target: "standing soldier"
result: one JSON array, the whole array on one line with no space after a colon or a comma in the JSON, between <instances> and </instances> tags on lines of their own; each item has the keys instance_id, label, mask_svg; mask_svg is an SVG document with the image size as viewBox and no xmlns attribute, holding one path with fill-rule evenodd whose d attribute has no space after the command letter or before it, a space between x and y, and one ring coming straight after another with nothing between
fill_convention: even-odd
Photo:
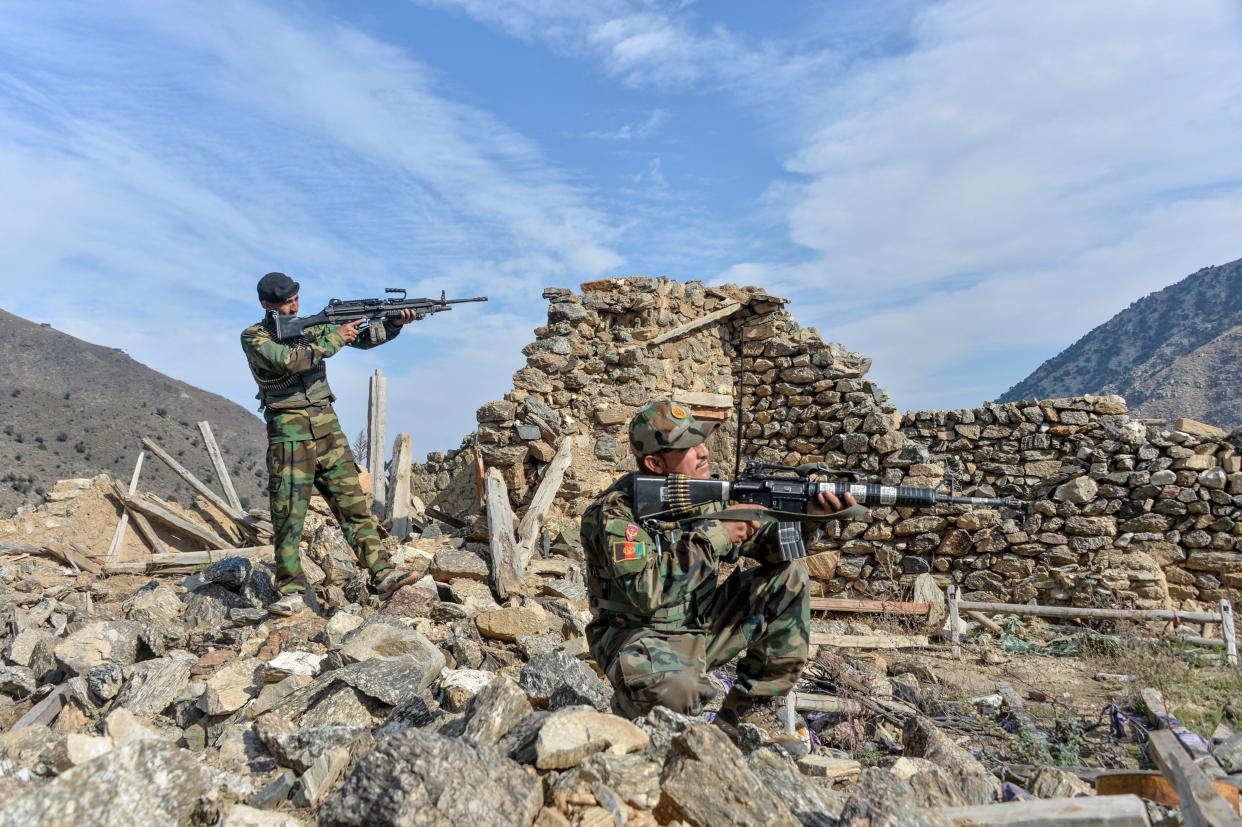
<instances>
[{"instance_id":1,"label":"standing soldier","mask_svg":"<svg viewBox=\"0 0 1242 827\"><path fill-rule=\"evenodd\" d=\"M737 666L737 680L724 699L716 720L730 729L745 721L772 728L772 710L763 702L791 691L808 659L810 611L808 574L802 562L781 560L775 521L708 519L686 525L645 525L636 518L631 497L632 475L625 475L594 501L582 517L581 528L593 619L586 631L590 652L614 687L615 712L633 718L659 704L684 714L697 715L717 691L708 673L745 651ZM697 420L686 405L666 399L648 404L629 423L629 438L641 473L707 479L710 473L706 440L717 423ZM740 555L755 558L759 565L735 572L718 585L720 565L737 562ZM831 495L820 495L816 514L841 511L843 503ZM796 750L796 742L778 736L777 740ZM735 505L725 508L753 511L754 505ZM846 494L845 505L855 506L854 498Z\"/></svg>"},{"instance_id":2,"label":"standing soldier","mask_svg":"<svg viewBox=\"0 0 1242 827\"><path fill-rule=\"evenodd\" d=\"M401 317L384 322L382 331L359 342L359 321L338 326L329 324L311 326L297 340L275 340L271 314L293 315L299 311L298 283L284 274L275 272L264 275L257 285L259 301L268 316L241 332L241 344L259 391L256 396L264 412L269 442L266 460L277 569L277 587L283 597L267 608L275 615L291 615L304 608L303 593L308 585L303 572L299 551L306 511L314 488L326 499L359 563L369 571L376 591L385 596L410 580L410 574L393 569L381 544L377 521L369 511L350 447L331 404L335 398L327 382L325 360L346 345L367 349L398 336L401 326L415 319L413 311L405 311Z\"/></svg>"}]
</instances>

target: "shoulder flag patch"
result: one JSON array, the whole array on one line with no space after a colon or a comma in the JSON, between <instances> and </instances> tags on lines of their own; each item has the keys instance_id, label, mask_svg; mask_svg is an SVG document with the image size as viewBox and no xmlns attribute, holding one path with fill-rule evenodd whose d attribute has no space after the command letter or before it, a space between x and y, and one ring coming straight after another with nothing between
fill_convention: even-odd
<instances>
[{"instance_id":1,"label":"shoulder flag patch","mask_svg":"<svg viewBox=\"0 0 1242 827\"><path fill-rule=\"evenodd\" d=\"M647 553L647 544L642 542L626 541L618 541L612 543L611 547L613 560L616 563L620 563L645 558Z\"/></svg>"}]
</instances>

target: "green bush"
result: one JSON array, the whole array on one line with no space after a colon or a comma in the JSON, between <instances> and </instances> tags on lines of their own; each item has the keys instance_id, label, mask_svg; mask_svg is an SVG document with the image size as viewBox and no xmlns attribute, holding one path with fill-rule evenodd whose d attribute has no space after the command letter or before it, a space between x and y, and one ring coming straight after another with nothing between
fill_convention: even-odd
<instances>
[{"instance_id":1,"label":"green bush","mask_svg":"<svg viewBox=\"0 0 1242 827\"><path fill-rule=\"evenodd\" d=\"M58 433L55 439L59 442L63 443L67 441L68 437L67 433L62 431Z\"/></svg>"},{"instance_id":2,"label":"green bush","mask_svg":"<svg viewBox=\"0 0 1242 827\"><path fill-rule=\"evenodd\" d=\"M79 441L74 444L74 449L77 453L82 454L86 452L88 446L83 441Z\"/></svg>"}]
</instances>

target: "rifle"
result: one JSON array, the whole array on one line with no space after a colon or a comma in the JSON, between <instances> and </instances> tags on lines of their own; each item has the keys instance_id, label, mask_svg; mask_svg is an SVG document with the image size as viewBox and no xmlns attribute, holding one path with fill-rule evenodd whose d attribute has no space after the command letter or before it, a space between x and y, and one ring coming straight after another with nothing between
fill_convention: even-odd
<instances>
[{"instance_id":1,"label":"rifle","mask_svg":"<svg viewBox=\"0 0 1242 827\"><path fill-rule=\"evenodd\" d=\"M305 328L321 324L344 324L362 319L367 320L367 327L374 323L398 316L405 310L413 310L417 319L436 313L451 310L451 305L470 302L487 302L487 297L480 297L448 300L443 290L440 298L407 298L405 288L387 288L384 292L400 294L399 298L374 298L350 300L331 299L324 309L315 315L304 317L271 313L275 328L274 335L279 341L295 339L303 335Z\"/></svg>"},{"instance_id":2,"label":"rifle","mask_svg":"<svg viewBox=\"0 0 1242 827\"><path fill-rule=\"evenodd\" d=\"M752 461L735 480L687 478L683 475L655 476L634 474L632 498L636 517L644 524L722 518L723 511L696 515L695 507L707 504L734 501L760 506L764 509L736 509L728 512L728 519L748 520L777 518L779 543L786 560L806 556L798 523L860 518L865 512L862 505L928 507L940 504L955 504L1017 509L1023 505L1019 499L958 496L913 486L891 486L863 483L857 472L837 470L820 463L791 466ZM829 515L811 515L807 513L821 492L839 497L847 493L854 495L858 505ZM816 480L814 476L834 477L838 480Z\"/></svg>"}]
</instances>

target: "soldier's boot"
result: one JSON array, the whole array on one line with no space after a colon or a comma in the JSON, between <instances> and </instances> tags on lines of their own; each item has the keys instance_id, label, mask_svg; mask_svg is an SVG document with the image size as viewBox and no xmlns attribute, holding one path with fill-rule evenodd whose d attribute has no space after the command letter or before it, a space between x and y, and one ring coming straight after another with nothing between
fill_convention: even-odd
<instances>
[{"instance_id":1,"label":"soldier's boot","mask_svg":"<svg viewBox=\"0 0 1242 827\"><path fill-rule=\"evenodd\" d=\"M809 734L789 733L782 716L778 703L780 699L748 696L734 688L726 695L720 710L716 713L715 722L735 743L740 743L745 739L740 727L744 725L755 726L776 745L794 757L800 757L810 753Z\"/></svg>"}]
</instances>

